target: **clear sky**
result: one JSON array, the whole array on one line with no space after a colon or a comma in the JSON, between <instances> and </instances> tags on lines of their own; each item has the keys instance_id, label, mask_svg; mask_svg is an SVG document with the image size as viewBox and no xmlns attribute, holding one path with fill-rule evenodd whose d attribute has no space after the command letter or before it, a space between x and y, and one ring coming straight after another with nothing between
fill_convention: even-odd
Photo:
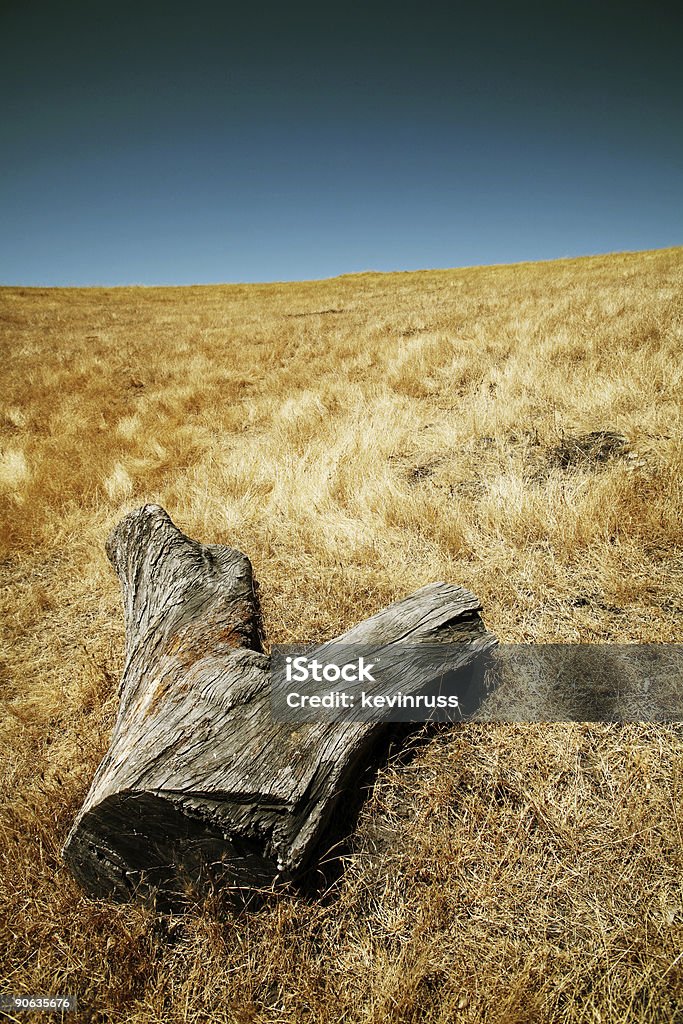
<instances>
[{"instance_id":1,"label":"clear sky","mask_svg":"<svg viewBox=\"0 0 683 1024\"><path fill-rule=\"evenodd\" d=\"M170 284L312 279L365 270L401 270L547 259L564 256L662 247L683 244L683 15L674 4L593 2L493 3L348 4L161 2L0 0L0 94L2 102L0 177L0 283L29 285Z\"/></svg>"}]
</instances>

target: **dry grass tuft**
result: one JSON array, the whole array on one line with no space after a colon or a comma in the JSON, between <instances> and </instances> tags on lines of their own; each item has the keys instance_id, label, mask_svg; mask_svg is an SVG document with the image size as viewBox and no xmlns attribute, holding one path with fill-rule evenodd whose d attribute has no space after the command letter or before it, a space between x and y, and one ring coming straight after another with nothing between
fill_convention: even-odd
<instances>
[{"instance_id":1,"label":"dry grass tuft","mask_svg":"<svg viewBox=\"0 0 683 1024\"><path fill-rule=\"evenodd\" d=\"M682 733L677 725L469 725L432 734L382 771L346 855L345 871L319 900L295 892L271 896L260 910L232 918L210 904L169 920L144 907L118 907L85 899L60 863L59 849L106 746L116 709L123 637L117 585L103 552L104 537L124 512L148 500L162 503L187 534L248 551L262 586L264 623L271 643L330 637L422 584L441 578L465 584L482 598L487 625L504 641L680 642L683 601L682 433L683 249L536 264L390 275L370 274L297 284L155 289L0 289L4 389L0 413L0 475L3 661L0 833L0 974L4 991L78 994L86 1021L373 1022L664 1022L683 1018L683 892L681 888Z\"/></svg>"},{"instance_id":2,"label":"dry grass tuft","mask_svg":"<svg viewBox=\"0 0 683 1024\"><path fill-rule=\"evenodd\" d=\"M613 458L626 457L629 452L629 446L627 438L612 431L601 430L592 432L576 437L569 435L563 438L561 443L553 448L550 453L550 463L564 468L577 465L595 465L603 463Z\"/></svg>"}]
</instances>

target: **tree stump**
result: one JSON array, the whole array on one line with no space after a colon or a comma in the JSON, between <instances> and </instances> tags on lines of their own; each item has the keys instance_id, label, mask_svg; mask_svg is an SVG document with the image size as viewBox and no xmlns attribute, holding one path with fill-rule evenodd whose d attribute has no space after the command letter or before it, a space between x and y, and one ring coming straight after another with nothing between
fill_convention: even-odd
<instances>
[{"instance_id":1,"label":"tree stump","mask_svg":"<svg viewBox=\"0 0 683 1024\"><path fill-rule=\"evenodd\" d=\"M73 874L90 895L125 900L154 893L202 892L212 885L256 888L291 879L303 869L340 799L354 784L386 724L374 722L308 722L296 725L275 721L271 712L269 658L262 650L258 604L250 561L243 553L225 546L204 545L185 537L160 506L148 505L126 516L110 534L105 548L122 585L126 634L125 661L119 692L120 705L109 747L66 842L62 855ZM395 603L337 638L347 644L458 642L458 663L466 664L497 642L481 623L478 598L463 588L436 582Z\"/></svg>"}]
</instances>

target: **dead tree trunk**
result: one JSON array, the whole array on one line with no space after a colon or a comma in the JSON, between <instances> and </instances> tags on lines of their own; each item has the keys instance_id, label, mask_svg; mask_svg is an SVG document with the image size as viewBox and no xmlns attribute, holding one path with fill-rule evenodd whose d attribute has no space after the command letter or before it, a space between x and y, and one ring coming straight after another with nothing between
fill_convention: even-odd
<instances>
[{"instance_id":1,"label":"dead tree trunk","mask_svg":"<svg viewBox=\"0 0 683 1024\"><path fill-rule=\"evenodd\" d=\"M295 725L275 721L271 715L269 657L262 652L257 601L250 562L244 554L228 547L203 545L185 537L160 506L148 505L126 516L107 539L106 551L121 581L125 612L126 646L118 715L108 749L62 851L70 870L90 894L126 900L154 889L164 892L201 891L211 882L256 888L295 876L306 863L339 798L351 785L383 726L366 722L308 722ZM463 665L496 642L480 621L478 600L466 589L435 582L387 608L339 637L346 643L458 641Z\"/></svg>"}]
</instances>

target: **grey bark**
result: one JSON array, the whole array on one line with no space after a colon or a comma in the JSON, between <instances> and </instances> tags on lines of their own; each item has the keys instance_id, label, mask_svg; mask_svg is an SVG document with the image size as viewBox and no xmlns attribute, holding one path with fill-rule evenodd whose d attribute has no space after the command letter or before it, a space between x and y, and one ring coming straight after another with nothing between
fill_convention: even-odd
<instances>
[{"instance_id":1,"label":"grey bark","mask_svg":"<svg viewBox=\"0 0 683 1024\"><path fill-rule=\"evenodd\" d=\"M108 749L65 844L63 857L74 875L90 895L126 900L158 890L163 892L204 891L208 886L261 887L296 876L305 866L340 797L349 792L385 725L375 722L307 722L294 725L275 721L271 715L269 657L262 650L257 597L249 558L233 548L201 544L186 537L160 506L148 505L126 516L110 534L105 549L121 581L126 627L125 662L119 691L120 707ZM434 582L345 632L336 642L374 644L459 642L463 666L497 641L481 624L479 600L465 588ZM327 644L315 648L323 656Z\"/></svg>"}]
</instances>

